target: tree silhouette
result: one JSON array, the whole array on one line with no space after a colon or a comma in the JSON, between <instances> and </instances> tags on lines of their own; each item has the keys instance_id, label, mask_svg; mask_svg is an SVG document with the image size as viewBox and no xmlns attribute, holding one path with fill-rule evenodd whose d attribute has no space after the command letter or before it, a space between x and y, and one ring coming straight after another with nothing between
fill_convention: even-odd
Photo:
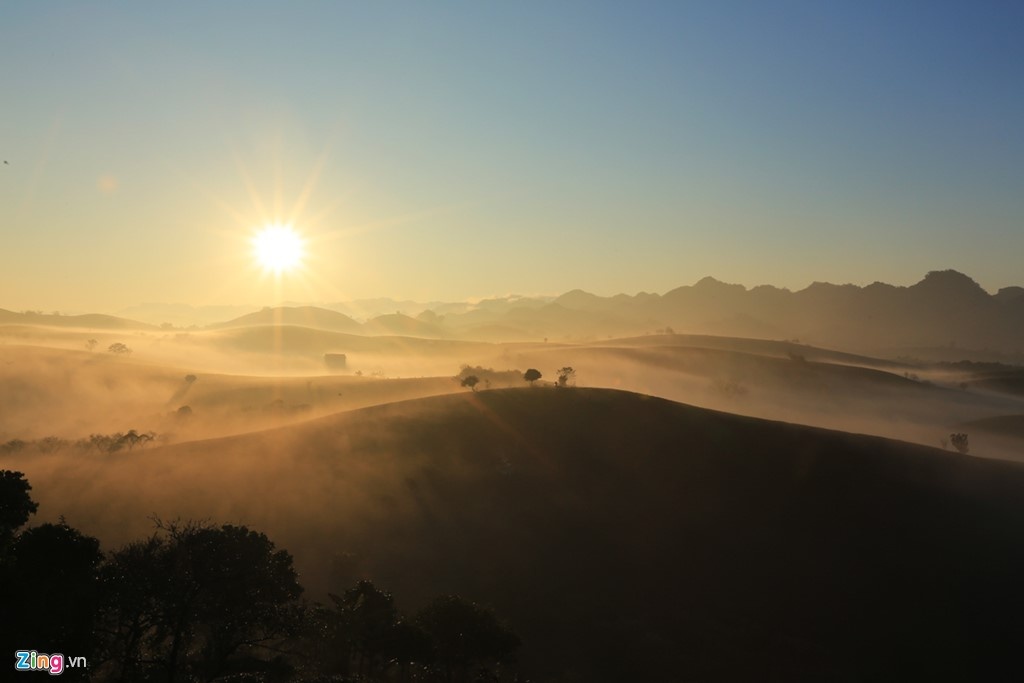
<instances>
[{"instance_id":1,"label":"tree silhouette","mask_svg":"<svg viewBox=\"0 0 1024 683\"><path fill-rule=\"evenodd\" d=\"M29 444L21 439L13 439L1 445L0 446L0 452L9 453L17 452L24 449Z\"/></svg>"},{"instance_id":2,"label":"tree silhouette","mask_svg":"<svg viewBox=\"0 0 1024 683\"><path fill-rule=\"evenodd\" d=\"M62 521L58 524L45 524L22 531L13 544L10 563L2 583L11 589L10 594L4 596L4 631L12 630L16 633L4 633L4 642L15 642L6 638L13 636L20 642L40 643L40 650L44 646L78 654L92 652L93 629L98 597L98 570L102 557L97 539L84 535Z\"/></svg>"},{"instance_id":3,"label":"tree silhouette","mask_svg":"<svg viewBox=\"0 0 1024 683\"><path fill-rule=\"evenodd\" d=\"M478 384L480 380L476 375L469 375L461 380L461 386L470 388L475 392Z\"/></svg>"},{"instance_id":4,"label":"tree silhouette","mask_svg":"<svg viewBox=\"0 0 1024 683\"><path fill-rule=\"evenodd\" d=\"M429 635L414 621L400 619L393 627L385 651L385 655L388 659L399 667L399 681L410 681L410 670L413 664L430 664L433 660L433 650Z\"/></svg>"},{"instance_id":5,"label":"tree silhouette","mask_svg":"<svg viewBox=\"0 0 1024 683\"><path fill-rule=\"evenodd\" d=\"M534 382L542 377L542 374L537 369L531 368L525 372L523 376L524 380L529 382L532 386Z\"/></svg>"},{"instance_id":6,"label":"tree silhouette","mask_svg":"<svg viewBox=\"0 0 1024 683\"><path fill-rule=\"evenodd\" d=\"M86 348L92 352L98 344L98 340L91 338L85 342Z\"/></svg>"},{"instance_id":7,"label":"tree silhouette","mask_svg":"<svg viewBox=\"0 0 1024 683\"><path fill-rule=\"evenodd\" d=\"M53 453L58 451L69 444L68 440L53 436L47 436L35 442L36 448L42 453Z\"/></svg>"},{"instance_id":8,"label":"tree silhouette","mask_svg":"<svg viewBox=\"0 0 1024 683\"><path fill-rule=\"evenodd\" d=\"M375 677L384 665L383 656L389 649L398 619L398 613L391 594L378 589L369 580L362 580L354 587L347 590L343 596L329 595L335 606L338 633L355 665L355 673L360 676Z\"/></svg>"},{"instance_id":9,"label":"tree silhouette","mask_svg":"<svg viewBox=\"0 0 1024 683\"><path fill-rule=\"evenodd\" d=\"M31 499L29 492L32 488L21 471L0 470L0 549L6 546L13 537L14 533L28 521L29 517L37 511L39 505Z\"/></svg>"},{"instance_id":10,"label":"tree silhouette","mask_svg":"<svg viewBox=\"0 0 1024 683\"><path fill-rule=\"evenodd\" d=\"M108 351L115 354L120 355L130 355L133 351L126 344L119 342L111 344L108 348Z\"/></svg>"},{"instance_id":11,"label":"tree silhouette","mask_svg":"<svg viewBox=\"0 0 1024 683\"><path fill-rule=\"evenodd\" d=\"M265 535L241 526L225 525L217 527L195 522L166 524L158 521L158 534L146 542L132 544L114 554L106 573L108 590L104 616L110 638L107 648L116 654L116 670L122 680L133 680L140 669L156 667L166 673L162 679L171 682L200 678L208 681L222 675L231 666L240 667L232 658L239 653L287 633L295 624L294 601L301 592L289 552L277 549Z\"/></svg>"},{"instance_id":12,"label":"tree silhouette","mask_svg":"<svg viewBox=\"0 0 1024 683\"><path fill-rule=\"evenodd\" d=\"M143 541L133 542L112 554L108 561L101 569L99 631L101 642L100 655L105 662L113 680L113 675L117 673L119 681L142 680L143 659L147 659L158 649L157 634L158 618L157 593L154 589L154 568L164 547L164 540L155 536Z\"/></svg>"},{"instance_id":13,"label":"tree silhouette","mask_svg":"<svg viewBox=\"0 0 1024 683\"><path fill-rule=\"evenodd\" d=\"M568 385L570 381L574 383L575 382L576 372L570 365L562 368L558 371L557 382L557 386L564 387Z\"/></svg>"},{"instance_id":14,"label":"tree silhouette","mask_svg":"<svg viewBox=\"0 0 1024 683\"><path fill-rule=\"evenodd\" d=\"M238 681L330 680L463 683L499 680L500 668L521 645L517 636L499 622L492 612L453 595L436 598L412 620L402 619L390 594L364 579L340 596L332 595L333 609L318 605L309 608L296 602L302 591L289 552L278 550L265 535L241 526L157 521L153 536L127 545L103 558L98 541L61 522L17 532L37 509L28 494L31 488L21 472L0 470L0 523L11 541L0 548L0 603L5 608L0 623L0 642L30 642L41 650L69 652L89 658L88 680L124 683L191 683L201 681ZM277 653L268 660L265 651Z\"/></svg>"},{"instance_id":15,"label":"tree silhouette","mask_svg":"<svg viewBox=\"0 0 1024 683\"><path fill-rule=\"evenodd\" d=\"M965 433L954 433L950 435L950 442L957 451L962 454L967 454L969 451L969 444L968 435Z\"/></svg>"},{"instance_id":16,"label":"tree silhouette","mask_svg":"<svg viewBox=\"0 0 1024 683\"><path fill-rule=\"evenodd\" d=\"M515 634L500 623L492 612L457 596L448 595L436 598L417 614L416 622L430 638L434 651L436 669L445 681L467 681L471 666L483 666L504 661L520 647L520 640Z\"/></svg>"}]
</instances>

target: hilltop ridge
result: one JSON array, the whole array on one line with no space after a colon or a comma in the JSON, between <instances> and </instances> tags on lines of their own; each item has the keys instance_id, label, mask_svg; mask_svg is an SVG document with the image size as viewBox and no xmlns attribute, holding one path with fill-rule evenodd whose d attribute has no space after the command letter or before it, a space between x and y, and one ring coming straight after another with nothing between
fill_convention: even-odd
<instances>
[{"instance_id":1,"label":"hilltop ridge","mask_svg":"<svg viewBox=\"0 0 1024 683\"><path fill-rule=\"evenodd\" d=\"M19 462L40 494L41 515L65 514L85 530L104 528L133 537L143 533L146 515L245 519L294 553L305 583L314 592L337 590L330 557L343 552L356 571L417 605L434 593L453 592L486 602L506 617L527 644L522 665L540 681L575 676L594 681L707 679L752 681L769 669L787 680L946 677L952 672L994 675L1018 657L1018 615L1022 609L1024 465L978 459L895 441L731 415L617 390L532 388L462 393L370 407L258 433L168 446L137 454L66 461L58 476L44 455Z\"/></svg>"}]
</instances>

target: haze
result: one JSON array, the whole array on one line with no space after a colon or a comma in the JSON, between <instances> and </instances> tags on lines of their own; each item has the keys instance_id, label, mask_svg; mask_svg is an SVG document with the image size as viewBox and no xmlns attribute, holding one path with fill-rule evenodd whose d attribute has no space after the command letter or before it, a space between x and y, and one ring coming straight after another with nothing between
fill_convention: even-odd
<instances>
[{"instance_id":1,"label":"haze","mask_svg":"<svg viewBox=\"0 0 1024 683\"><path fill-rule=\"evenodd\" d=\"M0 559L0 642L22 662L57 662L69 679L125 683L591 681L1009 680L1020 666L1024 517L1024 133L1024 10L1008 3L639 3L238 3L155 5L53 2L0 8Z\"/></svg>"}]
</instances>

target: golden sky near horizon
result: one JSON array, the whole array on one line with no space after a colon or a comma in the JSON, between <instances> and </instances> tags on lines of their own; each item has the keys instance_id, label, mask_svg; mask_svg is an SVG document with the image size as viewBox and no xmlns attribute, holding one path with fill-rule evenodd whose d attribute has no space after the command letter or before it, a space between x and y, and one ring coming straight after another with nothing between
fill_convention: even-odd
<instances>
[{"instance_id":1,"label":"golden sky near horizon","mask_svg":"<svg viewBox=\"0 0 1024 683\"><path fill-rule=\"evenodd\" d=\"M0 62L11 66L0 122L0 299L0 308L111 312L141 302L265 305L283 301L324 302L383 296L431 301L509 294L557 294L577 287L602 295L668 290L710 275L724 281L801 288L815 281L912 284L930 270L956 268L991 290L1022 282L1018 256L1024 252L1024 157L1021 12L1005 7L983 15L964 7L807 7L730 9L717 3L653 4L642 11L622 6L369 5L256 3L170 7L50 3L7 6L0 13ZM253 254L253 236L273 225L290 225L303 241L302 263L291 269L266 269Z\"/></svg>"}]
</instances>

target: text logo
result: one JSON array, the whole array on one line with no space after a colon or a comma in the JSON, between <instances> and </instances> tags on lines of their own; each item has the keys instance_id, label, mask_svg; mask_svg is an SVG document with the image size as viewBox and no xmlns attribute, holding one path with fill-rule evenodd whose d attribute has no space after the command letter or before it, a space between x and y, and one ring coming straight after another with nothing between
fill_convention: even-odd
<instances>
[{"instance_id":1,"label":"text logo","mask_svg":"<svg viewBox=\"0 0 1024 683\"><path fill-rule=\"evenodd\" d=\"M44 671L52 675L61 675L64 671L66 665L68 668L87 667L86 657L66 657L60 653L48 654L40 653L35 650L20 650L15 652L15 671Z\"/></svg>"}]
</instances>

